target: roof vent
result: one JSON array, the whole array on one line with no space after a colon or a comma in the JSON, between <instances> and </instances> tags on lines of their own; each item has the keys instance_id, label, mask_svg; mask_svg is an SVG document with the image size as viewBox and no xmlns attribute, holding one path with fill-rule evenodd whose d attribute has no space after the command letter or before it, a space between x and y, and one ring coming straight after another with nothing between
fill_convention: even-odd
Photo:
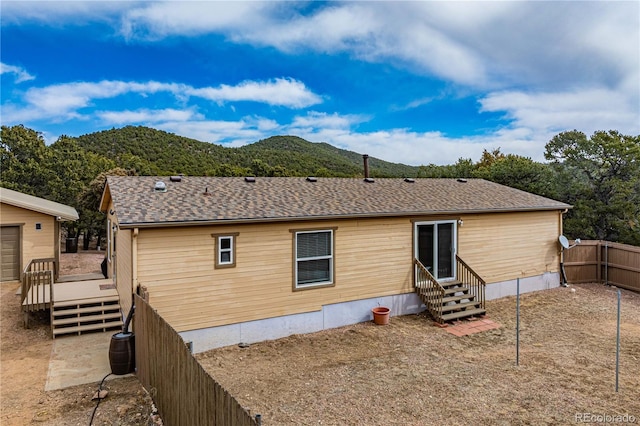
<instances>
[{"instance_id":1,"label":"roof vent","mask_svg":"<svg viewBox=\"0 0 640 426\"><path fill-rule=\"evenodd\" d=\"M365 181L368 177L369 179L369 169L368 160L369 156L367 154L363 154L364 171L364 175Z\"/></svg>"},{"instance_id":2,"label":"roof vent","mask_svg":"<svg viewBox=\"0 0 640 426\"><path fill-rule=\"evenodd\" d=\"M459 178L458 177L457 182L464 183L468 182L467 181L467 179L463 178Z\"/></svg>"},{"instance_id":3,"label":"roof vent","mask_svg":"<svg viewBox=\"0 0 640 426\"><path fill-rule=\"evenodd\" d=\"M415 182L415 179L411 178L404 178L404 182L413 183Z\"/></svg>"},{"instance_id":4,"label":"roof vent","mask_svg":"<svg viewBox=\"0 0 640 426\"><path fill-rule=\"evenodd\" d=\"M177 176L171 176L170 179L171 182L181 182L182 178L183 177L179 175Z\"/></svg>"},{"instance_id":5,"label":"roof vent","mask_svg":"<svg viewBox=\"0 0 640 426\"><path fill-rule=\"evenodd\" d=\"M165 192L167 191L166 184L162 181L158 181L155 183L154 190L156 192Z\"/></svg>"},{"instance_id":6,"label":"roof vent","mask_svg":"<svg viewBox=\"0 0 640 426\"><path fill-rule=\"evenodd\" d=\"M256 181L256 178L251 176L248 176L244 178L245 182L251 182L251 183Z\"/></svg>"},{"instance_id":7,"label":"roof vent","mask_svg":"<svg viewBox=\"0 0 640 426\"><path fill-rule=\"evenodd\" d=\"M370 183L374 183L376 181L373 178L367 177L368 178L364 178L364 182Z\"/></svg>"},{"instance_id":8,"label":"roof vent","mask_svg":"<svg viewBox=\"0 0 640 426\"><path fill-rule=\"evenodd\" d=\"M317 182L317 178L312 176L309 176L305 179L309 182Z\"/></svg>"}]
</instances>

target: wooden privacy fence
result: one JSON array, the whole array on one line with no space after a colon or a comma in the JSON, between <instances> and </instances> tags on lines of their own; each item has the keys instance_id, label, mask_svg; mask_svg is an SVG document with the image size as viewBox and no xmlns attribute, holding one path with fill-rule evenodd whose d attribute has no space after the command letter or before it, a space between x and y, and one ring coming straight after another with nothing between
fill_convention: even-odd
<instances>
[{"instance_id":1,"label":"wooden privacy fence","mask_svg":"<svg viewBox=\"0 0 640 426\"><path fill-rule=\"evenodd\" d=\"M218 383L205 371L192 354L182 338L145 300L135 294L134 299L135 306L134 327L137 376L142 384L151 394L165 425L170 426L214 425L227 426L248 426L259 425L259 420L255 419Z\"/></svg>"},{"instance_id":2,"label":"wooden privacy fence","mask_svg":"<svg viewBox=\"0 0 640 426\"><path fill-rule=\"evenodd\" d=\"M568 283L601 282L636 291L640 291L640 247L598 240L584 241L572 248L564 250L564 266Z\"/></svg>"}]
</instances>

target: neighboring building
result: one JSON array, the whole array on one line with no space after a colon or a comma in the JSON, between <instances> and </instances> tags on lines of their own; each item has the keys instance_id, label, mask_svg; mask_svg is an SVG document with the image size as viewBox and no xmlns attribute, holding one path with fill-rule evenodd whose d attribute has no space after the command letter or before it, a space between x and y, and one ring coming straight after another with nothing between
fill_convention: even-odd
<instances>
[{"instance_id":1,"label":"neighboring building","mask_svg":"<svg viewBox=\"0 0 640 426\"><path fill-rule=\"evenodd\" d=\"M55 259L55 265L59 265L60 243L60 221L73 221L78 220L78 214L74 208L69 206L4 188L0 188L0 238L1 242L0 271L0 281L17 281L21 279L22 272L31 260L45 258Z\"/></svg>"},{"instance_id":2,"label":"neighboring building","mask_svg":"<svg viewBox=\"0 0 640 426\"><path fill-rule=\"evenodd\" d=\"M515 279L521 278L521 292L557 287L560 283L558 236L562 234L562 216L569 205L487 181L472 179L364 179L320 178L108 177L100 208L108 217L108 270L115 277L124 312L131 306L132 292L144 292L150 303L198 352L240 342L253 342L371 320L371 308L381 305L390 307L394 315L420 312L425 308L414 289L418 258L440 283L456 279L456 254L487 282L486 293L488 299L515 293Z\"/></svg>"}]
</instances>

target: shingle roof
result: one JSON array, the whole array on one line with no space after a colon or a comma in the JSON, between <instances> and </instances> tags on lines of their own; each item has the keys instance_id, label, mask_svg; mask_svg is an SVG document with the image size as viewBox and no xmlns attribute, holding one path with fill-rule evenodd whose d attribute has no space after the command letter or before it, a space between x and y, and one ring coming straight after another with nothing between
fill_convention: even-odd
<instances>
[{"instance_id":1,"label":"shingle roof","mask_svg":"<svg viewBox=\"0 0 640 426\"><path fill-rule=\"evenodd\" d=\"M318 178L315 183L300 177L257 177L254 182L247 182L241 177L182 177L181 182L173 182L167 177L151 177L109 176L106 191L113 201L119 224L123 226L168 225L174 224L288 220L323 218L427 215L432 214L513 211L560 210L572 207L567 204L480 179L470 179L464 183L454 179L417 179L412 183L399 179L376 179L372 184L356 178ZM156 181L163 181L166 185L166 192L154 191Z\"/></svg>"},{"instance_id":2,"label":"shingle roof","mask_svg":"<svg viewBox=\"0 0 640 426\"><path fill-rule=\"evenodd\" d=\"M53 216L62 218L62 220L75 221L79 219L78 213L75 208L62 204L41 198L4 188L0 188L0 201L3 203Z\"/></svg>"}]
</instances>

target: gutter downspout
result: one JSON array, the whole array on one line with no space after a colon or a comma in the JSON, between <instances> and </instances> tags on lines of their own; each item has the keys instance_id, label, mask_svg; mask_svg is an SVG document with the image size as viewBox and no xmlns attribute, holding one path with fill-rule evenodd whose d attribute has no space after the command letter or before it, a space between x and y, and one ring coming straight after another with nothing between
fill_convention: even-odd
<instances>
[{"instance_id":1,"label":"gutter downspout","mask_svg":"<svg viewBox=\"0 0 640 426\"><path fill-rule=\"evenodd\" d=\"M55 258L54 267L54 281L57 281L59 277L60 261L60 246L61 236L60 217L55 217L54 220L54 260ZM22 281L22 275L21 278Z\"/></svg>"},{"instance_id":2,"label":"gutter downspout","mask_svg":"<svg viewBox=\"0 0 640 426\"><path fill-rule=\"evenodd\" d=\"M138 273L137 250L137 239L139 232L139 228L134 228L132 236L133 236L132 241L132 254L131 258L132 264L132 293L137 293L138 281Z\"/></svg>"},{"instance_id":3,"label":"gutter downspout","mask_svg":"<svg viewBox=\"0 0 640 426\"><path fill-rule=\"evenodd\" d=\"M560 269L560 281L561 279L560 285L565 288L568 284L566 280L566 273L564 267L564 249L560 246L560 265L559 263ZM563 218L564 214L568 212L568 209L565 209L559 213L559 235L563 235Z\"/></svg>"}]
</instances>

